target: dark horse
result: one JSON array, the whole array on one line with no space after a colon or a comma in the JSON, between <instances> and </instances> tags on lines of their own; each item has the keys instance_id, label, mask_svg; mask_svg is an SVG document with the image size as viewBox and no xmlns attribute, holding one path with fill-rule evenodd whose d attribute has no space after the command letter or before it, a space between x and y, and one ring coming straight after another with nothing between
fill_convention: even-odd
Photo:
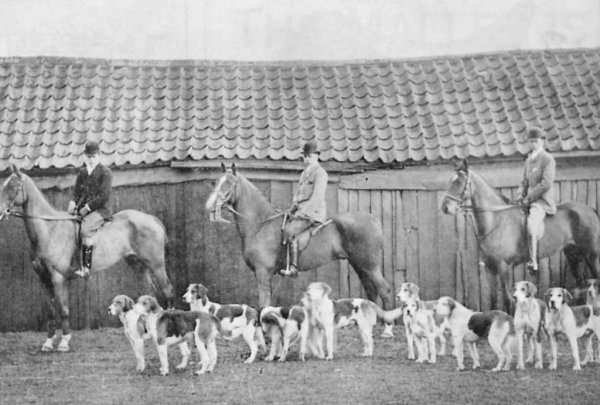
<instances>
[{"instance_id":1,"label":"dark horse","mask_svg":"<svg viewBox=\"0 0 600 405\"><path fill-rule=\"evenodd\" d=\"M229 171L222 165L225 174L220 178L206 203L206 208L210 213L211 220L220 220L221 207L230 206L234 214L236 225L242 239L242 253L245 260L257 277L259 293L259 305L263 307L269 305L271 300L271 276L285 264L285 248L283 244L282 220L283 214L275 210L260 191L245 177L237 173L234 164ZM355 212L340 214L332 218L332 222L324 227L309 239L308 246L299 253L299 272L317 268L333 260L347 259L355 270L366 292L368 299L375 301L380 295L386 308L391 309L394 303L390 287L384 278L380 267L383 245L383 234L380 222L368 213ZM386 328L386 335L391 334L391 328Z\"/></svg>"},{"instance_id":2,"label":"dark horse","mask_svg":"<svg viewBox=\"0 0 600 405\"><path fill-rule=\"evenodd\" d=\"M487 183L481 176L469 169L467 162L462 162L446 191L441 204L442 213L454 215L460 209L472 210L477 238L483 253L491 287L493 308L497 308L497 276L500 276L505 310L509 310L512 300L512 292L508 282L508 265L523 263L529 259L527 236L525 225L525 211L521 206L508 204L508 200ZM542 259L562 250L566 257L571 271L579 286L585 285L585 276L578 271L579 261L583 258L594 278L598 278L598 261L600 245L600 221L595 211L586 205L571 201L557 205L557 214L546 217L544 234L538 244L538 256Z\"/></svg>"},{"instance_id":3,"label":"dark horse","mask_svg":"<svg viewBox=\"0 0 600 405\"><path fill-rule=\"evenodd\" d=\"M42 347L42 351L52 351L54 346L57 313L60 317L63 335L57 348L60 351L69 351L70 336L67 280L73 277L75 268L72 262L78 260L78 225L75 217L53 208L45 198L30 177L22 173L15 166L11 165L12 174L4 183L0 192L0 219L6 219L10 214L23 217L33 251L33 267L50 297L51 316L48 322L48 337ZM102 227L96 235L92 272L102 271L124 258L129 265L145 270L145 275L153 286L157 283L168 305L171 306L174 295L173 288L166 274L164 253L166 238L164 227L156 217L134 210L124 210L114 215L113 220ZM22 207L22 213L11 211L16 206Z\"/></svg>"}]
</instances>

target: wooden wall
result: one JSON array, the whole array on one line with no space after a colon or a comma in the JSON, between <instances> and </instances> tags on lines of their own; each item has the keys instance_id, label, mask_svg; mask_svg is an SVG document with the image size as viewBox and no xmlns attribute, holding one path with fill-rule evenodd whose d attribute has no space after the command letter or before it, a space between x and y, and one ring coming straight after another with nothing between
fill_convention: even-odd
<instances>
[{"instance_id":1,"label":"wooden wall","mask_svg":"<svg viewBox=\"0 0 600 405\"><path fill-rule=\"evenodd\" d=\"M451 167L442 165L433 167L414 167L403 170L374 171L357 174L331 174L327 198L329 213L351 210L369 211L382 221L385 239L382 261L384 276L395 289L402 281L413 281L421 286L424 299L434 299L442 295L452 295L473 309L486 309L490 308L489 285L485 273L479 268L477 245L470 225L462 215L450 216L441 214L439 207L443 192L452 174ZM157 184L129 185L122 181L115 189L114 210L134 208L156 215L165 224L169 240L167 248L167 269L177 293L176 307L186 308L181 298L189 282L203 282L216 302L257 304L258 297L254 275L247 267L240 253L240 239L233 225L209 222L203 206L211 190L211 181L220 175L215 169L195 176L174 174L184 182L166 182ZM21 219L10 218L0 224L0 331L43 330L48 313L44 304L45 294L30 264L29 242ZM71 321L74 328L95 328L103 326L115 326L119 323L108 315L107 308L113 296L123 293L135 297L152 291L142 278L123 264L105 272L94 274L87 280L76 279L71 282ZM355 273L346 262L339 262L302 274L295 280L273 276L274 304L287 304L296 302L301 292L309 282L317 280L329 283L338 297L365 296ZM556 185L560 201L578 200L598 209L600 200L600 165L592 159L587 163L580 161L562 163ZM247 172L241 172L249 177L276 207L285 208L290 204L298 174L294 172L286 174L258 170ZM528 279L537 283L542 291L550 286L573 286L573 279L565 270L564 259L558 254L543 263L540 280L531 279L521 266L514 267L513 280ZM521 161L480 165L476 169L507 195L514 194L520 171ZM71 190L50 189L43 192L55 206L66 207ZM152 176L152 169L147 169L147 176Z\"/></svg>"}]
</instances>

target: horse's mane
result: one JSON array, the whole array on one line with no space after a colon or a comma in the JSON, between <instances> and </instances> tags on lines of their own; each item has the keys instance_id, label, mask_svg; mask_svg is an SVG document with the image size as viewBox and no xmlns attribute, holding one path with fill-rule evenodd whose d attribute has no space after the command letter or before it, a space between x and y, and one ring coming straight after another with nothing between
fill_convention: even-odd
<instances>
[{"instance_id":1,"label":"horse's mane","mask_svg":"<svg viewBox=\"0 0 600 405\"><path fill-rule=\"evenodd\" d=\"M41 190L37 186L33 180L27 174L21 173L20 175L23 182L24 187L27 187L28 193L34 194L37 199L43 202L44 208L52 210L52 213L59 213L64 211L56 209L48 200Z\"/></svg>"},{"instance_id":2,"label":"horse's mane","mask_svg":"<svg viewBox=\"0 0 600 405\"><path fill-rule=\"evenodd\" d=\"M235 175L241 180L245 187L249 188L252 191L256 193L258 198L263 200L259 202L264 202L269 208L274 209L275 209L271 203L260 189L257 187L249 180L244 176L238 173Z\"/></svg>"},{"instance_id":3,"label":"horse's mane","mask_svg":"<svg viewBox=\"0 0 600 405\"><path fill-rule=\"evenodd\" d=\"M477 176L481 178L481 179L494 193L497 197L501 199L503 203L507 204L507 205L511 203L511 202L510 198L506 196L492 186L490 184L485 177L478 173L477 172Z\"/></svg>"}]
</instances>

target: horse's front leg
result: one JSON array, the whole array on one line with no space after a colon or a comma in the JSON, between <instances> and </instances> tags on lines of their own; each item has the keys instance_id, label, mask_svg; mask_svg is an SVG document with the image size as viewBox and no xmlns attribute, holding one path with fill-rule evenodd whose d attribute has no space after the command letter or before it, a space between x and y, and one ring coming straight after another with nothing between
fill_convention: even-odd
<instances>
[{"instance_id":1,"label":"horse's front leg","mask_svg":"<svg viewBox=\"0 0 600 405\"><path fill-rule=\"evenodd\" d=\"M255 269L255 274L257 279L259 296L259 307L263 308L270 305L271 301L271 279L272 273L268 271L265 267L261 266L257 266Z\"/></svg>"},{"instance_id":2,"label":"horse's front leg","mask_svg":"<svg viewBox=\"0 0 600 405\"><path fill-rule=\"evenodd\" d=\"M57 316L56 297L54 287L50 273L40 260L36 259L32 263L34 270L38 275L42 284L47 292L47 306L49 309L49 317L47 323L47 328L48 330L47 337L41 348L41 351L46 352L54 351L54 342L56 338L56 324Z\"/></svg>"},{"instance_id":3,"label":"horse's front leg","mask_svg":"<svg viewBox=\"0 0 600 405\"><path fill-rule=\"evenodd\" d=\"M62 274L55 270L52 273L52 278L58 304L58 308L61 321L62 335L61 340L57 348L58 351L65 352L69 351L70 349L69 345L71 337L71 332L69 322L68 292L68 287L66 278Z\"/></svg>"}]
</instances>

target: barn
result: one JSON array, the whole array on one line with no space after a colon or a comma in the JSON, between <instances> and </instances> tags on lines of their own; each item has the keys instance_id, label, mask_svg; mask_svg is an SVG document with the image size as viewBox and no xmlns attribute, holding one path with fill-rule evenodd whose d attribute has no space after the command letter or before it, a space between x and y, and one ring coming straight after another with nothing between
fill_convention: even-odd
<instances>
[{"instance_id":1,"label":"barn","mask_svg":"<svg viewBox=\"0 0 600 405\"><path fill-rule=\"evenodd\" d=\"M235 162L277 208L288 207L302 166L299 153L305 140L316 139L330 182L327 196L329 213L351 210L368 211L381 219L386 237L382 261L385 278L395 287L404 280L418 282L426 299L451 294L472 308L490 308L489 282L478 264L478 247L469 223L463 216L449 217L440 213L439 202L452 172L452 160L468 158L476 170L508 196L514 193L528 146L524 139L527 126L540 126L547 134L547 147L557 158L559 201L578 200L598 209L600 198L600 49L522 51L422 59L333 62L244 63L240 62L70 59L49 57L0 59L0 169L6 177L11 161L30 174L54 206L66 207L87 139L99 140L104 162L114 170L114 209L135 208L155 215L165 223L169 240L167 248L168 273L180 297L189 281L205 283L216 301L257 304L256 282L240 254L240 240L233 225L209 222L203 206L223 163ZM48 312L40 302L45 294L30 265L29 242L21 219L11 218L0 224L0 331L43 329ZM71 282L71 319L75 328L93 328L114 324L105 311L114 294L124 293L135 296L149 290L142 277L122 266ZM316 280L328 282L338 297L362 296L360 283L348 264L341 261L304 274L295 280L273 277L274 303L292 303L308 282ZM574 285L560 254L543 262L538 286ZM519 265L513 269L513 279L529 277Z\"/></svg>"}]
</instances>

